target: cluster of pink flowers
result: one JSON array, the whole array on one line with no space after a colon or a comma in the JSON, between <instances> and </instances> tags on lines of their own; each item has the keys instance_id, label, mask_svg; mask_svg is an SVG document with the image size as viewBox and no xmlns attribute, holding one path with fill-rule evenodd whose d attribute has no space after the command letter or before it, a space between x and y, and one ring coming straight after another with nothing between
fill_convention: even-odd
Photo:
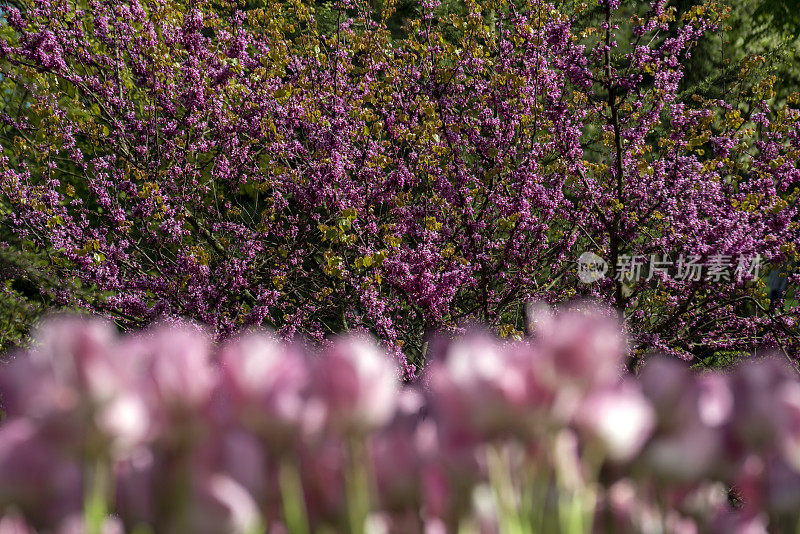
<instances>
[{"instance_id":1,"label":"cluster of pink flowers","mask_svg":"<svg viewBox=\"0 0 800 534\"><path fill-rule=\"evenodd\" d=\"M509 2L426 3L398 39L386 25L393 2L379 15L367 0L328 3L335 27L327 33L308 3L268 0L263 8L229 12L210 0L196 0L190 9L162 0L87 1L27 0L1 14L0 57L5 67L0 89L24 99L0 110L0 229L9 236L7 246L47 251L49 276L68 282L47 292L54 302L96 312L132 329L166 317L189 317L208 325L218 340L245 326L267 326L289 341L296 335L318 338L350 328L369 328L398 359L407 378L416 376L424 359L425 334L475 320L512 336L523 329L521 310L530 299L554 302L574 296L601 299L624 311L635 347L666 352L689 359L722 350L744 353L767 341L796 351L800 317L795 307L766 303L757 280L603 279L589 286L576 279L575 259L585 250L607 259L612 274L634 257L760 255L766 268L794 261L800 237L795 192L800 181L800 112L795 99L783 106L771 102L771 82L747 66L727 66L722 86L705 95L685 87L684 70L696 44L720 31L726 9L714 0L678 13L669 1Z\"/></svg>"},{"instance_id":2,"label":"cluster of pink flowers","mask_svg":"<svg viewBox=\"0 0 800 534\"><path fill-rule=\"evenodd\" d=\"M267 334L250 332L223 345L214 345L202 331L187 325L156 328L133 336L119 337L109 323L68 318L52 319L42 327L31 349L0 366L0 391L5 418L0 425L0 533L41 531L64 532L247 532L537 532L762 532L795 526L800 505L800 380L778 360L754 360L728 373L695 374L675 360L650 358L639 377L623 376L626 342L617 323L598 311L574 308L556 313L543 307L534 314L530 339L504 343L478 332L456 340L431 340L434 359L418 382L403 386L391 358L366 337L341 338L320 350L282 343Z\"/></svg>"}]
</instances>

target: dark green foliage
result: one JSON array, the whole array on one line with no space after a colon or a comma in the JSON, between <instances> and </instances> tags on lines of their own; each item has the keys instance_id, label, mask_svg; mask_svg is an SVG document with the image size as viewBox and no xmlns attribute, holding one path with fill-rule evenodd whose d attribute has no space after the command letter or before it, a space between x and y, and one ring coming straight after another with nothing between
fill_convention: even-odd
<instances>
[{"instance_id":1,"label":"dark green foliage","mask_svg":"<svg viewBox=\"0 0 800 534\"><path fill-rule=\"evenodd\" d=\"M753 14L755 19L760 20L767 19L773 28L782 32L796 36L800 36L800 0L762 0L758 5Z\"/></svg>"}]
</instances>

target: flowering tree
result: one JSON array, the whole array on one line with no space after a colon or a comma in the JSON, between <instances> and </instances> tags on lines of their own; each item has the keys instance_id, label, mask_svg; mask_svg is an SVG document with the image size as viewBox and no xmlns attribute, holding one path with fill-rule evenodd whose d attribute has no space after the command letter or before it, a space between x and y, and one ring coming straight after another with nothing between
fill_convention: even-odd
<instances>
[{"instance_id":1,"label":"flowering tree","mask_svg":"<svg viewBox=\"0 0 800 534\"><path fill-rule=\"evenodd\" d=\"M221 337L242 325L269 325L289 338L299 332L318 340L329 333L356 328L370 329L399 356L409 377L424 357L427 332L478 319L510 336L524 329L524 303L536 299L554 302L579 294L604 298L625 314L639 350L655 347L688 357L710 350L748 350L766 340L784 345L794 342L796 313L791 309L766 310L758 280L675 280L663 274L646 280L608 278L588 287L577 282L574 263L580 252L590 249L608 260L614 274L632 257L759 254L771 263L793 258L797 236L794 184L799 180L797 108L769 109L769 80L752 80L753 58L719 101L681 93L682 63L698 40L714 29L726 11L712 0L676 18L665 0L623 8L614 0L589 5L468 1L457 14L426 1L421 19L411 21L406 38L393 40L386 26L392 3L377 15L360 2L339 4L333 31L320 32L312 8L299 2L268 2L265 8L237 11L196 1L190 9L175 1L74 2L65 0L35 0L7 9L0 46L5 94L0 189L8 244L47 252L52 275L77 282L54 290L58 298L108 315L130 327L164 316L188 316L207 323ZM92 288L92 297L71 287Z\"/></svg>"}]
</instances>

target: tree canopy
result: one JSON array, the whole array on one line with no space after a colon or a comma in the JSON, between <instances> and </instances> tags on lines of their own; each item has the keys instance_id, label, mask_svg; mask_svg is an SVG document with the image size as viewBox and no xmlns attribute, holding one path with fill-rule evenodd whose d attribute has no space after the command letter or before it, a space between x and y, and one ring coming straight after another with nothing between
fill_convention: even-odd
<instances>
[{"instance_id":1,"label":"tree canopy","mask_svg":"<svg viewBox=\"0 0 800 534\"><path fill-rule=\"evenodd\" d=\"M506 337L525 330L525 304L591 296L611 303L623 314L634 341L632 365L644 351L656 349L691 359L748 351L767 343L789 349L796 345L797 314L793 297L770 304L760 275L741 276L737 259L763 258L764 270L790 264L797 254L798 93L779 89L768 58L756 54L715 59L709 50L737 10L716 1L674 6L667 2L524 2L500 0L443 4L430 0L417 5L352 1L312 5L298 0L237 6L218 2L26 0L7 7L1 32L0 229L5 253L35 261L35 275L20 275L4 289L6 298L33 297L46 305L73 306L107 315L126 328L183 315L206 323L222 338L243 326L270 326L289 338L300 334L314 340L343 330L366 329L377 335L404 363L409 377L424 360L427 334L478 319ZM633 278L632 260L685 262L694 256L707 267L716 260L731 268L724 274L679 279L673 267ZM578 281L575 261L586 250L607 260L611 275L591 285ZM703 62L718 75L693 81L690 68Z\"/></svg>"}]
</instances>

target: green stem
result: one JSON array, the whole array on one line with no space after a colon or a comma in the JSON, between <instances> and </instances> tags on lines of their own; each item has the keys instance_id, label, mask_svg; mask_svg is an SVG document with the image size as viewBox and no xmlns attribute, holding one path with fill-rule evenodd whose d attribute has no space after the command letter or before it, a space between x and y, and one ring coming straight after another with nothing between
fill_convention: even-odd
<instances>
[{"instance_id":1,"label":"green stem","mask_svg":"<svg viewBox=\"0 0 800 534\"><path fill-rule=\"evenodd\" d=\"M498 518L498 525L501 533L508 534L530 534L530 528L522 519L516 497L516 492L512 478L509 456L501 450L499 445L495 446L489 445L486 450L487 460L490 482L495 499Z\"/></svg>"},{"instance_id":2,"label":"green stem","mask_svg":"<svg viewBox=\"0 0 800 534\"><path fill-rule=\"evenodd\" d=\"M370 510L369 483L369 475L366 463L367 457L365 444L360 437L352 437L350 441L350 449L349 468L346 474L346 489L348 516L351 534L363 534L366 520Z\"/></svg>"},{"instance_id":3,"label":"green stem","mask_svg":"<svg viewBox=\"0 0 800 534\"><path fill-rule=\"evenodd\" d=\"M310 531L308 523L308 519L300 474L296 465L291 459L284 459L279 466L279 481L285 521L288 531L292 534L308 534Z\"/></svg>"},{"instance_id":4,"label":"green stem","mask_svg":"<svg viewBox=\"0 0 800 534\"><path fill-rule=\"evenodd\" d=\"M107 496L110 484L110 472L106 462L99 459L87 469L87 479L89 486L89 491L85 494L84 503L84 523L87 534L101 534L105 520L108 515L108 507Z\"/></svg>"}]
</instances>

